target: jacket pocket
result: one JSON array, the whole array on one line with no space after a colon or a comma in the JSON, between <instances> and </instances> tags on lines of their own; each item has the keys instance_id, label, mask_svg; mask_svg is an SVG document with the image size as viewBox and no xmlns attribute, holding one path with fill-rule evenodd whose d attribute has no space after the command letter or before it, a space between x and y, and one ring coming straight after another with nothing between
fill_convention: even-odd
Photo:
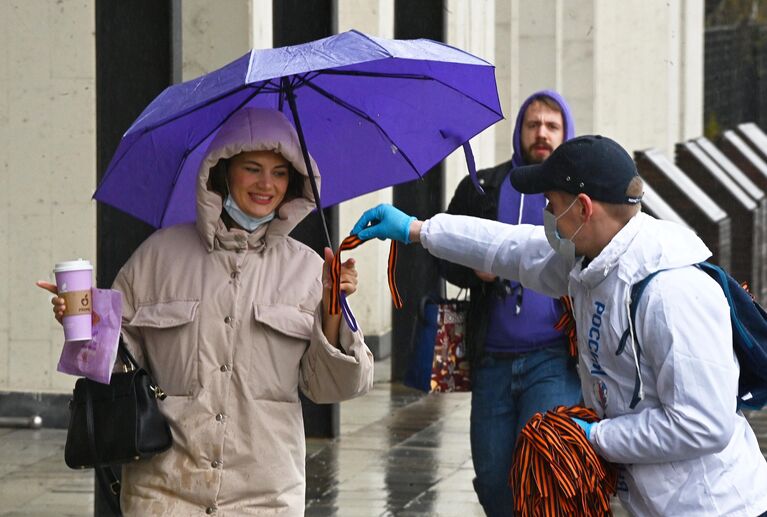
<instances>
[{"instance_id":1,"label":"jacket pocket","mask_svg":"<svg viewBox=\"0 0 767 517\"><path fill-rule=\"evenodd\" d=\"M255 338L252 342L247 363L247 378L260 381L247 383L244 388L248 397L253 399L280 402L297 402L297 390L301 360L311 338L314 319L313 314L308 311L292 305L269 305L254 303L253 307L254 321L254 334Z\"/></svg>"},{"instance_id":2,"label":"jacket pocket","mask_svg":"<svg viewBox=\"0 0 767 517\"><path fill-rule=\"evenodd\" d=\"M255 320L288 337L299 339L303 341L307 341L311 338L313 323L313 313L295 306L287 305L265 305L254 303L254 312Z\"/></svg>"},{"instance_id":3,"label":"jacket pocket","mask_svg":"<svg viewBox=\"0 0 767 517\"><path fill-rule=\"evenodd\" d=\"M139 328L144 339L144 348L149 364L144 366L148 366L159 386L170 396L194 395L199 389L199 369L197 327L195 323L199 305L199 300L171 300L140 305L128 326Z\"/></svg>"},{"instance_id":4,"label":"jacket pocket","mask_svg":"<svg viewBox=\"0 0 767 517\"><path fill-rule=\"evenodd\" d=\"M130 324L132 326L161 329L178 327L194 320L200 302L196 300L179 300L171 301L161 302L139 306Z\"/></svg>"}]
</instances>

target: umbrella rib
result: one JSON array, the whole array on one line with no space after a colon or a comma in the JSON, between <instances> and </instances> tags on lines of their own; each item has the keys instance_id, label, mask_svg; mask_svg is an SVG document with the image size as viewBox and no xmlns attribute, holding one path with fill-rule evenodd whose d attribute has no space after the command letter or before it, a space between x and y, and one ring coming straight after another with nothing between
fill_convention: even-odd
<instances>
[{"instance_id":1,"label":"umbrella rib","mask_svg":"<svg viewBox=\"0 0 767 517\"><path fill-rule=\"evenodd\" d=\"M227 97L235 94L245 89L254 87L249 84L245 84L237 88L208 100L204 103L187 109L182 112L151 126L147 126L141 129L141 135L148 133L150 131L170 123L197 110L205 107ZM110 164L107 172L101 180L100 185L104 183L108 179L112 172L122 160L122 158L129 153L130 147L122 153L114 164ZM137 138L131 145L131 147L140 140Z\"/></svg>"},{"instance_id":2,"label":"umbrella rib","mask_svg":"<svg viewBox=\"0 0 767 517\"><path fill-rule=\"evenodd\" d=\"M302 86L313 79L319 74L316 71L312 77L308 77L312 72L308 72L301 75L297 75L285 76L291 78L290 85L293 90ZM274 91L279 94L278 96L278 111L285 113L284 112L284 102L287 94L281 85L279 86L273 85L278 89ZM268 84L272 84L271 79Z\"/></svg>"},{"instance_id":3,"label":"umbrella rib","mask_svg":"<svg viewBox=\"0 0 767 517\"><path fill-rule=\"evenodd\" d=\"M368 35L359 31L353 29L349 32L352 32L362 37L371 43L375 45L391 58L393 56L390 50L385 47L373 39Z\"/></svg>"},{"instance_id":4,"label":"umbrella rib","mask_svg":"<svg viewBox=\"0 0 767 517\"><path fill-rule=\"evenodd\" d=\"M246 99L237 106L225 117L216 125L201 139L193 146L185 150L183 157L178 167L173 180L172 185L176 184L186 161L188 156L212 134L220 128L232 115L238 111L254 97L259 94L266 85L264 82L258 89L254 88L253 93L249 95ZM168 193L160 220L160 226L165 218L170 202L170 198L175 188L171 188ZM252 88L251 84L246 86Z\"/></svg>"},{"instance_id":5,"label":"umbrella rib","mask_svg":"<svg viewBox=\"0 0 767 517\"><path fill-rule=\"evenodd\" d=\"M142 128L142 133L145 133L149 131L163 126L207 106L217 102L224 98L228 97L248 88L252 88L252 85L248 84L244 84L230 91L211 98L200 104L192 106L169 118L155 124Z\"/></svg>"},{"instance_id":6,"label":"umbrella rib","mask_svg":"<svg viewBox=\"0 0 767 517\"><path fill-rule=\"evenodd\" d=\"M326 70L318 71L317 75L328 75L351 76L365 76L374 77L397 78L427 80L434 80L432 77L420 74L390 73L355 70L350 70L346 71L342 70L335 70L330 69Z\"/></svg>"},{"instance_id":7,"label":"umbrella rib","mask_svg":"<svg viewBox=\"0 0 767 517\"><path fill-rule=\"evenodd\" d=\"M332 94L317 85L307 81L306 85L333 102L366 120L372 124L381 132L391 145L395 146L402 157L410 166L420 179L422 176L405 152L400 148L380 125L364 112Z\"/></svg>"},{"instance_id":8,"label":"umbrella rib","mask_svg":"<svg viewBox=\"0 0 767 517\"><path fill-rule=\"evenodd\" d=\"M496 114L503 118L503 113L496 110L472 96L450 85L439 79L433 77L414 74L390 74L378 72L370 72L360 71L322 70L317 75L356 76L379 77L395 79L426 80L438 83L473 101L479 105Z\"/></svg>"}]
</instances>

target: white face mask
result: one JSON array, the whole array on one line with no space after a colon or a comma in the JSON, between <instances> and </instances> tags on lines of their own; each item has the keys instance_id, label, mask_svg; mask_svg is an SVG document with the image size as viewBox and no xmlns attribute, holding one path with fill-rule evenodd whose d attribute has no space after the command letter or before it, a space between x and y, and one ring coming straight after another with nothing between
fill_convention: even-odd
<instances>
[{"instance_id":1,"label":"white face mask","mask_svg":"<svg viewBox=\"0 0 767 517\"><path fill-rule=\"evenodd\" d=\"M231 194L228 194L224 203L224 208L230 217L239 225L248 232L252 232L262 225L270 221L274 218L275 214L276 213L272 212L263 217L259 218L251 216L242 211L231 196Z\"/></svg>"},{"instance_id":2,"label":"white face mask","mask_svg":"<svg viewBox=\"0 0 767 517\"><path fill-rule=\"evenodd\" d=\"M570 269L575 265L576 257L575 245L573 239L583 227L582 223L570 238L562 238L559 233L557 227L557 221L567 213L577 200L577 198L558 216L554 216L554 214L544 208L543 212L544 226L544 231L548 242L555 252L565 258Z\"/></svg>"}]
</instances>

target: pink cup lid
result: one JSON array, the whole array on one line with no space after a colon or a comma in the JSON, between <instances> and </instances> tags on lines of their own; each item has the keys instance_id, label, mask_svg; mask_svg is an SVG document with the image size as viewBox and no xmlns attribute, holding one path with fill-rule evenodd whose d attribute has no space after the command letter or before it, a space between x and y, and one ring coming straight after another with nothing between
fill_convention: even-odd
<instances>
[{"instance_id":1,"label":"pink cup lid","mask_svg":"<svg viewBox=\"0 0 767 517\"><path fill-rule=\"evenodd\" d=\"M71 271L92 270L93 268L91 264L88 260L80 259L75 260L67 261L56 263L53 271L55 273Z\"/></svg>"}]
</instances>

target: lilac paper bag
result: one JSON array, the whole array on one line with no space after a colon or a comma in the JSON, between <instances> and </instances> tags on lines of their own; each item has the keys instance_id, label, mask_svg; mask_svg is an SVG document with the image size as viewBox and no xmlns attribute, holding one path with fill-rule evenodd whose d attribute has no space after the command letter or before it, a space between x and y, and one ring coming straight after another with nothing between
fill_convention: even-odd
<instances>
[{"instance_id":1,"label":"lilac paper bag","mask_svg":"<svg viewBox=\"0 0 767 517\"><path fill-rule=\"evenodd\" d=\"M68 374L82 376L101 383L109 384L117 353L121 326L122 308L122 297L120 292L115 290L92 288L92 308L94 313L98 315L98 321L94 322L92 330L92 340L65 342L56 371Z\"/></svg>"}]
</instances>

